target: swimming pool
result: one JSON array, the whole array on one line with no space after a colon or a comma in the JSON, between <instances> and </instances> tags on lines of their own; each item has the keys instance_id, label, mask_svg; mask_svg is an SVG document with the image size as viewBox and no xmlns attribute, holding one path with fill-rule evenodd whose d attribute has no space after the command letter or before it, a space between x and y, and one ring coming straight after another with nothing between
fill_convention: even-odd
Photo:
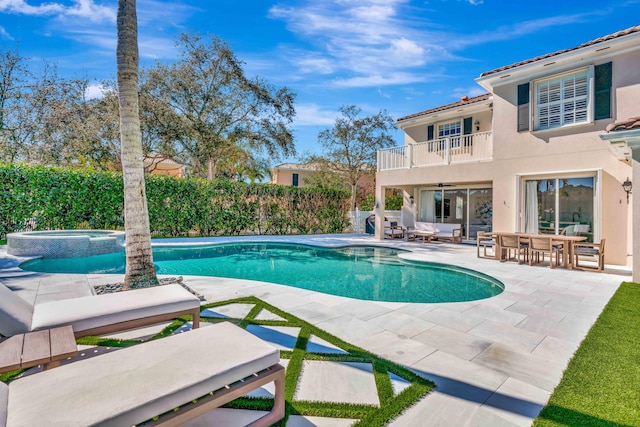
<instances>
[{"instance_id":1,"label":"swimming pool","mask_svg":"<svg viewBox=\"0 0 640 427\"><path fill-rule=\"evenodd\" d=\"M408 261L398 258L399 250L369 246L354 246L339 248L327 248L297 244L264 242L260 243L240 243L199 246L154 246L153 254L158 274L212 276L256 280L280 284L329 294L374 301L426 303L471 301L495 296L504 290L504 285L494 278L471 270L444 264ZM125 258L123 254L107 254L103 255L69 259L37 259L21 264L23 270L53 273L104 273L125 274Z\"/></svg>"}]
</instances>

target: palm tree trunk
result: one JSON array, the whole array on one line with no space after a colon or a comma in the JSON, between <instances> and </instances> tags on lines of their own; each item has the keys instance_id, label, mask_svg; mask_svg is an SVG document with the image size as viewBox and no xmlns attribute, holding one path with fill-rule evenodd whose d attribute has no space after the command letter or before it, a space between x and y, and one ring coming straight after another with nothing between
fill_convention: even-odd
<instances>
[{"instance_id":1,"label":"palm tree trunk","mask_svg":"<svg viewBox=\"0 0 640 427\"><path fill-rule=\"evenodd\" d=\"M150 230L145 189L138 97L138 50L136 4L136 0L118 0L117 32L118 36L117 49L117 71L120 117L120 129L121 149L124 189L124 210L126 245L126 263L125 288L132 288L153 286L158 284L151 251Z\"/></svg>"}]
</instances>

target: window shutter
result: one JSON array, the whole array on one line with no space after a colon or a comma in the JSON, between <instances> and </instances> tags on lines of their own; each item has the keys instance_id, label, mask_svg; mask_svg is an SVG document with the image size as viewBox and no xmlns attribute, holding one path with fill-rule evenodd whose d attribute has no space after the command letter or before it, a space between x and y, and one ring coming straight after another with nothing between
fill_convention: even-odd
<instances>
[{"instance_id":1,"label":"window shutter","mask_svg":"<svg viewBox=\"0 0 640 427\"><path fill-rule=\"evenodd\" d=\"M463 135L470 135L472 132L472 117L468 117L463 119ZM467 137L463 137L464 145L465 146L470 146L472 138L473 137L469 136Z\"/></svg>"},{"instance_id":2,"label":"window shutter","mask_svg":"<svg viewBox=\"0 0 640 427\"><path fill-rule=\"evenodd\" d=\"M464 118L463 123L463 135L467 135L472 133L472 117L467 117L469 118Z\"/></svg>"},{"instance_id":3,"label":"window shutter","mask_svg":"<svg viewBox=\"0 0 640 427\"><path fill-rule=\"evenodd\" d=\"M595 108L594 117L596 120L601 119L611 118L611 99L612 77L612 63L611 62L595 66Z\"/></svg>"},{"instance_id":4,"label":"window shutter","mask_svg":"<svg viewBox=\"0 0 640 427\"><path fill-rule=\"evenodd\" d=\"M429 125L427 128L427 140L429 140L429 141L434 139L434 125Z\"/></svg>"},{"instance_id":5,"label":"window shutter","mask_svg":"<svg viewBox=\"0 0 640 427\"><path fill-rule=\"evenodd\" d=\"M527 131L529 130L530 103L529 96L529 90L530 84L526 83L524 84L518 85L517 102L518 107L517 120L517 128L518 132Z\"/></svg>"}]
</instances>

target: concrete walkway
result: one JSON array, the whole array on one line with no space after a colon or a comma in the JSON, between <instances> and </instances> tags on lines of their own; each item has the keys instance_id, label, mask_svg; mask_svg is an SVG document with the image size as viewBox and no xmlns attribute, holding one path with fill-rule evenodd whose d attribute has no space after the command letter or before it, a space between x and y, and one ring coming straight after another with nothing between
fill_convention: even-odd
<instances>
[{"instance_id":1,"label":"concrete walkway","mask_svg":"<svg viewBox=\"0 0 640 427\"><path fill-rule=\"evenodd\" d=\"M188 243L250 240L290 242L332 246L374 244L411 250L402 256L412 259L454 264L493 276L505 284L505 292L495 297L474 302L429 304L373 302L329 295L285 286L255 281L193 276L185 276L183 281L211 302L252 295L295 315L345 340L395 362L405 365L436 382L437 389L392 422L391 426L528 426L546 403L572 355L622 280L631 280L629 271L620 270L597 273L527 265L476 258L475 246L461 244L377 241L366 235L313 236L189 239ZM94 285L117 282L123 277L111 275L74 275L28 273L18 268L19 259L7 255L3 247L0 251L0 281L32 303L90 294ZM332 420L310 419L295 420L289 425L341 425ZM181 244L182 240L172 239L170 244Z\"/></svg>"}]
</instances>

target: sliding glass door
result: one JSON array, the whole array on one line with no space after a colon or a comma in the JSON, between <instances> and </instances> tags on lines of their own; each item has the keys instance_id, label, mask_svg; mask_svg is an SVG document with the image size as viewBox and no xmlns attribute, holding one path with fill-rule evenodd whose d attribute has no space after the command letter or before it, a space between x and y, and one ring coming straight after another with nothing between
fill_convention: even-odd
<instances>
[{"instance_id":1,"label":"sliding glass door","mask_svg":"<svg viewBox=\"0 0 640 427\"><path fill-rule=\"evenodd\" d=\"M574 177L533 180L526 180L524 184L525 195L524 212L524 231L531 233L562 234L573 235L580 234L591 238L593 232L595 209L595 177Z\"/></svg>"},{"instance_id":2,"label":"sliding glass door","mask_svg":"<svg viewBox=\"0 0 640 427\"><path fill-rule=\"evenodd\" d=\"M420 191L420 203L419 220L424 222L445 223L456 223L462 225L463 237L470 239L476 239L477 231L492 231L492 188L451 188L426 189Z\"/></svg>"}]
</instances>

